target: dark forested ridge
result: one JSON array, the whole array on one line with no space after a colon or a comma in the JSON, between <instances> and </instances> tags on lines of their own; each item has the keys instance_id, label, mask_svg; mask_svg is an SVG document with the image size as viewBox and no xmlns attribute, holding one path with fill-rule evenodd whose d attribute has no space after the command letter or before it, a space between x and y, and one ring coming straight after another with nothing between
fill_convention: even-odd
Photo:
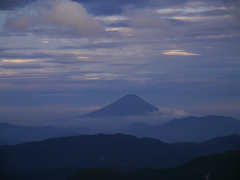
<instances>
[{"instance_id":1,"label":"dark forested ridge","mask_svg":"<svg viewBox=\"0 0 240 180\"><path fill-rule=\"evenodd\" d=\"M22 172L14 173L0 173L0 179L3 180L65 180L81 170L83 169L76 167L63 167L61 168L53 168L37 170L30 170Z\"/></svg>"},{"instance_id":2,"label":"dark forested ridge","mask_svg":"<svg viewBox=\"0 0 240 180\"><path fill-rule=\"evenodd\" d=\"M106 169L97 168L80 171L70 178L68 180L119 180L157 180L161 179L168 180L186 180L184 179L191 180L240 180L240 151L232 151L230 152L225 152L225 153L202 157L198 157L187 163L183 165L174 168L164 169L143 169L138 171L132 172L128 172L122 173Z\"/></svg>"},{"instance_id":3,"label":"dark forested ridge","mask_svg":"<svg viewBox=\"0 0 240 180\"><path fill-rule=\"evenodd\" d=\"M137 138L131 135L125 135L121 134L109 135L100 134L96 135L87 135L68 137L54 138L39 142L34 142L11 146L0 146L0 171L5 173L10 172L18 172L30 170L35 170L51 168L56 168L73 166L81 168L106 167L112 164L131 164L140 169L145 167L160 168L173 167L185 163L198 156L220 153L230 150L236 150L240 149L240 135L233 135L226 137L220 137L204 143L187 143L171 144L165 143L156 139L146 138Z\"/></svg>"},{"instance_id":4,"label":"dark forested ridge","mask_svg":"<svg viewBox=\"0 0 240 180\"><path fill-rule=\"evenodd\" d=\"M207 180L205 179L214 180L240 180L240 150L236 151L229 151L224 153L207 156L201 156L194 159L187 163L173 168L163 169L157 169L147 168L136 171L120 172L104 168L95 168L82 170L79 168L73 167L59 168L55 169L35 170L17 173L8 174L4 173L0 173L0 179L3 180L68 180L131 180L156 180L162 179L167 180L185 179L192 180Z\"/></svg>"}]
</instances>

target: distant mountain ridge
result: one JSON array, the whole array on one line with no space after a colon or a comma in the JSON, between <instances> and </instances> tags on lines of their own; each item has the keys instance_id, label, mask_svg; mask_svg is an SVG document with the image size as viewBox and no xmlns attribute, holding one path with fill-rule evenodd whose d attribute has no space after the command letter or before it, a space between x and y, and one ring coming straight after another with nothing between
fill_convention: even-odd
<instances>
[{"instance_id":1,"label":"distant mountain ridge","mask_svg":"<svg viewBox=\"0 0 240 180\"><path fill-rule=\"evenodd\" d=\"M95 134L99 133L99 131L82 127L68 128L56 128L49 126L36 127L32 127L16 125L12 125L8 123L4 122L5 123L0 123L0 146L3 145L13 145L34 141L39 141L44 140L49 138L60 137L72 136L76 135L89 134Z\"/></svg>"},{"instance_id":2,"label":"distant mountain ridge","mask_svg":"<svg viewBox=\"0 0 240 180\"><path fill-rule=\"evenodd\" d=\"M84 115L78 117L90 118L101 117L116 117L127 116L142 115L151 112L157 111L159 109L158 108L150 104L134 94L130 95L127 95L114 102L107 106L98 110L94 111Z\"/></svg>"},{"instance_id":3,"label":"distant mountain ridge","mask_svg":"<svg viewBox=\"0 0 240 180\"><path fill-rule=\"evenodd\" d=\"M119 133L128 134L132 134L138 137L147 137L160 139L161 141L168 142L172 143L180 141L195 142L201 142L206 141L215 137L223 136L227 136L233 134L240 134L240 120L231 117L223 116L217 116L209 115L211 116L197 117L191 116L184 118L174 119L161 125L151 126L130 126L118 130Z\"/></svg>"},{"instance_id":4,"label":"distant mountain ridge","mask_svg":"<svg viewBox=\"0 0 240 180\"><path fill-rule=\"evenodd\" d=\"M208 142L200 143L192 143L170 144L162 142L156 139L146 138L137 138L131 135L125 135L121 134L109 135L100 134L96 135L86 135L48 139L44 141L27 143L11 146L0 146L0 172L5 173L18 172L30 170L37 170L51 168L69 167L72 166L82 168L105 167L112 164L122 164L122 163L135 165L137 167L142 168L146 167L159 168L173 167L185 163L198 156L220 153L230 150L240 150L240 135L233 135L226 137L222 137L216 138Z\"/></svg>"},{"instance_id":5,"label":"distant mountain ridge","mask_svg":"<svg viewBox=\"0 0 240 180\"><path fill-rule=\"evenodd\" d=\"M240 120L231 117L221 116L214 116L210 116L198 117L191 116L184 118L174 119L161 125L151 126L146 124L140 123L135 123L130 125L123 128L116 129L112 130L99 130L86 128L82 127L66 128L55 128L47 126L41 127L29 127L12 125L7 123L0 123L0 145L11 145L18 144L26 142L43 140L48 138L89 134L96 134L100 133L111 134L119 133L126 134L131 134L137 137L144 137L155 138L168 143L173 143L181 141L186 142L203 142L216 137L223 136L227 136L232 134L236 134L240 135Z\"/></svg>"}]
</instances>

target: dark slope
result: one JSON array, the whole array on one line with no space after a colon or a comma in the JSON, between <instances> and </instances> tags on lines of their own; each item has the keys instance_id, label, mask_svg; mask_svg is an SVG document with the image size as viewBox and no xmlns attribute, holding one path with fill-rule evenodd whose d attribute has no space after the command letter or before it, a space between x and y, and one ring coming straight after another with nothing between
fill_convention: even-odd
<instances>
[{"instance_id":1,"label":"dark slope","mask_svg":"<svg viewBox=\"0 0 240 180\"><path fill-rule=\"evenodd\" d=\"M177 147L183 152L187 152L189 156L196 156L194 157L208 155L212 154L221 153L231 150L240 150L240 135L232 134L234 135L219 137L200 143L189 142L181 143L176 143Z\"/></svg>"},{"instance_id":2,"label":"dark slope","mask_svg":"<svg viewBox=\"0 0 240 180\"><path fill-rule=\"evenodd\" d=\"M230 151L220 154L214 154L214 155L198 157L185 164L178 166L174 168L164 169L143 169L138 171L132 172L128 172L122 173L104 168L97 168L91 169L81 170L75 167L71 167L55 169L49 169L43 170L22 172L20 173L6 174L0 173L0 179L3 180L33 180L31 179L38 180L83 180L81 179L88 180L140 180L138 179L145 180L156 180L162 179L167 180L185 179L192 180L206 180L207 174L211 180L240 180L240 150L237 151Z\"/></svg>"},{"instance_id":3,"label":"dark slope","mask_svg":"<svg viewBox=\"0 0 240 180\"><path fill-rule=\"evenodd\" d=\"M120 134L112 135L106 135L101 134L97 135L87 135L72 137L67 137L50 139L40 142L27 143L13 146L4 146L0 147L0 171L5 172L12 172L23 171L33 169L54 168L72 166L87 168L96 167L104 167L110 164L118 164L122 163L137 164L144 167L148 166L155 167L159 167L163 166L158 161L163 158L162 156L166 157L163 161L165 166L169 166L173 164L169 155L175 152L175 148L168 144L154 139L144 138L140 139L130 135L124 135Z\"/></svg>"},{"instance_id":4,"label":"dark slope","mask_svg":"<svg viewBox=\"0 0 240 180\"><path fill-rule=\"evenodd\" d=\"M3 180L65 180L70 177L72 176L79 171L83 169L75 167L74 167L66 167L62 168L51 169L35 170L31 170L24 172L13 173L9 174L5 173L0 173L0 179Z\"/></svg>"},{"instance_id":5,"label":"dark slope","mask_svg":"<svg viewBox=\"0 0 240 180\"><path fill-rule=\"evenodd\" d=\"M118 100L103 108L92 112L88 114L79 117L101 117L128 116L146 114L144 113L156 111L159 109L154 106L148 103L139 97L135 95L126 95Z\"/></svg>"},{"instance_id":6,"label":"dark slope","mask_svg":"<svg viewBox=\"0 0 240 180\"><path fill-rule=\"evenodd\" d=\"M202 155L207 155L222 152L229 150L235 150L240 149L240 136L234 135L227 137L221 137L206 143L193 143L171 144L164 143L156 139L144 138L137 138L133 136L120 134L108 135L98 134L100 135L87 135L72 137L55 138L46 140L41 142L36 142L28 143L12 146L4 146L0 147L0 172L17 172L29 170L33 170L51 168L56 168L73 166L82 168L105 167L114 164L126 164L133 165L140 168L147 167L157 168L172 167L185 163L195 157Z\"/></svg>"},{"instance_id":7,"label":"dark slope","mask_svg":"<svg viewBox=\"0 0 240 180\"><path fill-rule=\"evenodd\" d=\"M138 137L148 137L160 139L165 142L171 143L180 141L197 142L202 142L216 137L223 136L227 136L233 134L240 134L240 120L231 117L219 116L215 116L195 117L191 116L184 118L178 119L174 119L164 124L155 126L143 126L138 128L134 127L135 128L128 127L124 129L119 130L120 133L128 134L132 134Z\"/></svg>"},{"instance_id":8,"label":"dark slope","mask_svg":"<svg viewBox=\"0 0 240 180\"><path fill-rule=\"evenodd\" d=\"M203 157L199 157L183 165L179 166L175 168L167 169L143 169L139 171L122 173L110 170L97 168L80 171L67 180L82 180L80 179L89 180L140 180L160 180L158 179L171 180L205 180L207 179L212 180L240 180L240 151L232 151L221 154L217 154L209 156Z\"/></svg>"}]
</instances>

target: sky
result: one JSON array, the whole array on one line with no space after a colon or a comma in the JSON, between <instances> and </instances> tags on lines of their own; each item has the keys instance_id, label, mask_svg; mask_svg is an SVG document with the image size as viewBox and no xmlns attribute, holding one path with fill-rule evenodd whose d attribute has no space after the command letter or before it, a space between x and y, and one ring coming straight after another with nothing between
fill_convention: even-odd
<instances>
[{"instance_id":1,"label":"sky","mask_svg":"<svg viewBox=\"0 0 240 180\"><path fill-rule=\"evenodd\" d=\"M231 116L240 119L240 0L234 0L103 0L0 0L0 122L7 122L20 125L42 125L49 124L57 119L78 116L105 106L128 94L135 94L155 106L159 107L159 112L154 121L156 125L167 119L192 115L196 116L215 115ZM145 120L148 125L154 122Z\"/></svg>"}]
</instances>

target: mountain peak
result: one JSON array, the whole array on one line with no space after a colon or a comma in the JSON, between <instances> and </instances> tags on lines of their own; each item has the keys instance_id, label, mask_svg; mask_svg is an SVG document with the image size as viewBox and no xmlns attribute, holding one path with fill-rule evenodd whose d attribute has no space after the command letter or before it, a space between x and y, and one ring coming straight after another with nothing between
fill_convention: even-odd
<instances>
[{"instance_id":1,"label":"mountain peak","mask_svg":"<svg viewBox=\"0 0 240 180\"><path fill-rule=\"evenodd\" d=\"M140 98L135 94L128 94L123 97L128 97L132 98L136 97Z\"/></svg>"},{"instance_id":2,"label":"mountain peak","mask_svg":"<svg viewBox=\"0 0 240 180\"><path fill-rule=\"evenodd\" d=\"M158 108L150 104L134 94L128 94L107 106L101 109L97 110L85 115L81 116L82 117L107 117L126 116L141 115L146 113L149 112L157 111L159 109Z\"/></svg>"}]
</instances>

